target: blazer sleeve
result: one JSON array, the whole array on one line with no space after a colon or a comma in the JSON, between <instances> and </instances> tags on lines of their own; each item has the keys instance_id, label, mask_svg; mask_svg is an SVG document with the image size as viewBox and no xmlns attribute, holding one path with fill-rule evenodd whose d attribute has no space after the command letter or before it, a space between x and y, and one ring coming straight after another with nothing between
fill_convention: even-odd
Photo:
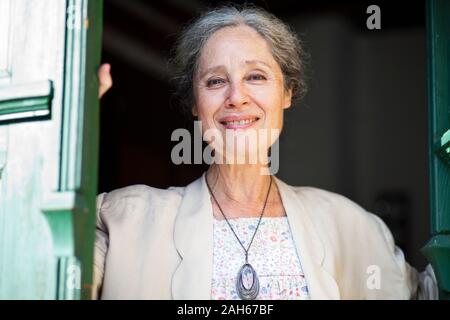
<instances>
[{"instance_id":1,"label":"blazer sleeve","mask_svg":"<svg viewBox=\"0 0 450 320\"><path fill-rule=\"evenodd\" d=\"M396 263L404 275L404 278L407 283L407 285L410 289L411 294L410 299L427 300L434 300L438 299L438 290L437 281L431 264L428 264L423 272L419 272L413 267L408 264L402 250L397 246L396 246L391 232L384 222L376 215L372 214L372 217L375 219L383 233L384 239L385 239L389 249L392 253Z\"/></svg>"},{"instance_id":2,"label":"blazer sleeve","mask_svg":"<svg viewBox=\"0 0 450 320\"><path fill-rule=\"evenodd\" d=\"M109 237L108 230L102 218L102 207L103 203L106 193L102 193L97 196L96 207L96 223L94 255L93 282L92 290L91 294L93 299L99 299L101 295L101 291L103 282L105 261L108 249L109 241Z\"/></svg>"}]
</instances>

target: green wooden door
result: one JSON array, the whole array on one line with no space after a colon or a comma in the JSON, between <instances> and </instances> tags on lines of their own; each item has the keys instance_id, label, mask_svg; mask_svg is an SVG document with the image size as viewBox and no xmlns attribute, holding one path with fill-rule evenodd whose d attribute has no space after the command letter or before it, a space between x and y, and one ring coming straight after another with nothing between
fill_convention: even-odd
<instances>
[{"instance_id":1,"label":"green wooden door","mask_svg":"<svg viewBox=\"0 0 450 320\"><path fill-rule=\"evenodd\" d=\"M429 79L429 142L430 180L431 220L431 231L432 237L429 242L424 248L423 252L433 266L439 284L440 294L440 299L450 299L450 0L427 0L427 24Z\"/></svg>"},{"instance_id":2,"label":"green wooden door","mask_svg":"<svg viewBox=\"0 0 450 320\"><path fill-rule=\"evenodd\" d=\"M97 190L98 126L98 83L96 72L99 64L102 20L102 0L0 0L0 299L69 299L88 298L92 281L92 261L95 215L95 198Z\"/></svg>"}]
</instances>

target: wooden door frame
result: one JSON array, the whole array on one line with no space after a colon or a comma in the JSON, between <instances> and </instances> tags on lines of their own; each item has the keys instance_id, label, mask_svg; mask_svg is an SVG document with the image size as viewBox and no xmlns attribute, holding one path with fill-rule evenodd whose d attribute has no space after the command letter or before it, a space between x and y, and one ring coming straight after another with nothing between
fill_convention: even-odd
<instances>
[{"instance_id":1,"label":"wooden door frame","mask_svg":"<svg viewBox=\"0 0 450 320\"><path fill-rule=\"evenodd\" d=\"M99 126L99 108L97 71L100 63L101 41L103 18L103 0L66 0L66 8L64 82L61 142L61 153L59 169L59 187L46 201L42 209L50 225L54 247L54 252L57 258L57 282L56 299L89 299L91 295L93 262L93 254L95 235L97 182L98 170Z\"/></svg>"}]
</instances>

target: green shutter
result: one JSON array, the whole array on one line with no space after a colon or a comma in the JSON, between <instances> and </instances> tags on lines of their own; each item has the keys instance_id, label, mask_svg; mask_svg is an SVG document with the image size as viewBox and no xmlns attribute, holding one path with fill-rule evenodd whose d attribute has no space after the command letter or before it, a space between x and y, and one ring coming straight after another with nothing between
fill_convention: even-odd
<instances>
[{"instance_id":1,"label":"green shutter","mask_svg":"<svg viewBox=\"0 0 450 320\"><path fill-rule=\"evenodd\" d=\"M0 299L71 299L90 298L92 274L95 220L95 200L97 192L98 139L99 116L97 71L100 59L103 1L96 0L0 0Z\"/></svg>"},{"instance_id":2,"label":"green shutter","mask_svg":"<svg viewBox=\"0 0 450 320\"><path fill-rule=\"evenodd\" d=\"M432 265L438 280L440 291L440 299L450 299L450 0L427 0L427 7L428 64L429 116L429 154L431 229L432 237L422 251Z\"/></svg>"}]
</instances>

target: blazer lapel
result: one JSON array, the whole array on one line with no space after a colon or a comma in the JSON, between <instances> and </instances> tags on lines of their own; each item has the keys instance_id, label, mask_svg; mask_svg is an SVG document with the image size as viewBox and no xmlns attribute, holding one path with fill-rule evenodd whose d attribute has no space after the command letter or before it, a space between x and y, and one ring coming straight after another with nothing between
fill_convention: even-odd
<instances>
[{"instance_id":1,"label":"blazer lapel","mask_svg":"<svg viewBox=\"0 0 450 320\"><path fill-rule=\"evenodd\" d=\"M205 173L199 178L187 186L175 221L174 232L174 240L175 246L181 258L181 260L172 278L172 293L173 299L178 300L184 299L189 300L195 299L204 300L211 298L211 287L213 260L213 223L212 206L208 189L204 180Z\"/></svg>"},{"instance_id":2,"label":"blazer lapel","mask_svg":"<svg viewBox=\"0 0 450 320\"><path fill-rule=\"evenodd\" d=\"M331 275L324 267L324 260L326 257L326 252L323 244L314 225L310 219L309 214L314 214L313 212L309 212L293 189L293 188L277 178L275 178L286 213L296 247L308 287L311 299L340 299L338 286L335 280Z\"/></svg>"}]
</instances>

